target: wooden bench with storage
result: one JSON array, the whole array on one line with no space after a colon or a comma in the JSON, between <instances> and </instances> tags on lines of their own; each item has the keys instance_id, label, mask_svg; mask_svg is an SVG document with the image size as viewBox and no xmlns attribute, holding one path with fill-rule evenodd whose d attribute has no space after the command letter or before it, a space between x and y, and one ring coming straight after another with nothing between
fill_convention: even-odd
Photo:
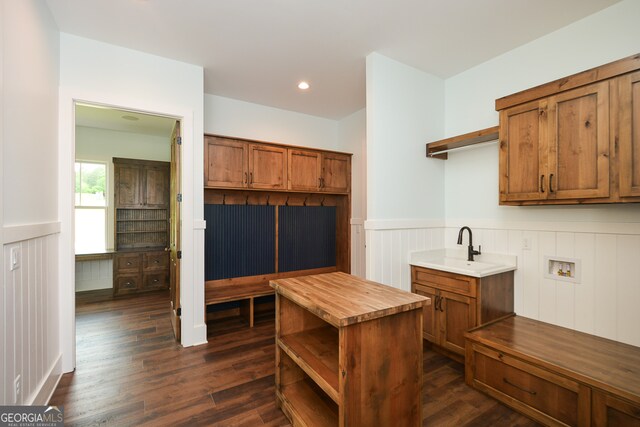
<instances>
[{"instance_id":1,"label":"wooden bench with storage","mask_svg":"<svg viewBox=\"0 0 640 427\"><path fill-rule=\"evenodd\" d=\"M260 283L247 284L239 285L235 284L221 285L211 285L207 284L205 288L205 302L206 306L230 302L240 301L239 312L246 320L250 327L254 327L254 298L275 294L274 290L270 286L268 282L262 282Z\"/></svg>"},{"instance_id":2,"label":"wooden bench with storage","mask_svg":"<svg viewBox=\"0 0 640 427\"><path fill-rule=\"evenodd\" d=\"M533 419L546 425L593 426L640 426L640 348L519 316L514 316L472 330L466 333L465 377L467 384L480 390Z\"/></svg>"}]
</instances>

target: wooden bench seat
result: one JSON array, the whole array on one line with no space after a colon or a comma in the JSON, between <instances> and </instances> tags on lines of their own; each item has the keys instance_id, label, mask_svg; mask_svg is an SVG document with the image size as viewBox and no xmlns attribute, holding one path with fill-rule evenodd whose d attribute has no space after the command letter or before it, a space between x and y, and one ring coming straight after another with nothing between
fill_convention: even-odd
<instances>
[{"instance_id":1,"label":"wooden bench seat","mask_svg":"<svg viewBox=\"0 0 640 427\"><path fill-rule=\"evenodd\" d=\"M465 377L467 384L484 392L520 412L546 425L609 426L619 425L630 426L640 426L640 347L633 346L519 316L515 316L466 332Z\"/></svg>"},{"instance_id":2,"label":"wooden bench seat","mask_svg":"<svg viewBox=\"0 0 640 427\"><path fill-rule=\"evenodd\" d=\"M206 306L228 302L240 301L240 313L247 321L252 328L254 325L254 298L275 294L274 290L270 287L268 282L263 283L237 284L206 284L205 289L205 304Z\"/></svg>"}]
</instances>

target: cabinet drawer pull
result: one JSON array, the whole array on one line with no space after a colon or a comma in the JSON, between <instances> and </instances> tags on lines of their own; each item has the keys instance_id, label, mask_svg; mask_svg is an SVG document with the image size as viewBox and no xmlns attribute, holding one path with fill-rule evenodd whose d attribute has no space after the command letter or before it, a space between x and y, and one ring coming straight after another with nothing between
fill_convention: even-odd
<instances>
[{"instance_id":1,"label":"cabinet drawer pull","mask_svg":"<svg viewBox=\"0 0 640 427\"><path fill-rule=\"evenodd\" d=\"M129 260L127 263L128 266L132 265L132 264Z\"/></svg>"},{"instance_id":2,"label":"cabinet drawer pull","mask_svg":"<svg viewBox=\"0 0 640 427\"><path fill-rule=\"evenodd\" d=\"M131 284L131 282L126 282L125 285L130 286Z\"/></svg>"},{"instance_id":3,"label":"cabinet drawer pull","mask_svg":"<svg viewBox=\"0 0 640 427\"><path fill-rule=\"evenodd\" d=\"M158 279L154 279L153 282L153 283L157 283L160 281Z\"/></svg>"},{"instance_id":4,"label":"cabinet drawer pull","mask_svg":"<svg viewBox=\"0 0 640 427\"><path fill-rule=\"evenodd\" d=\"M155 264L158 264L159 262L158 258L157 260L156 258L154 261Z\"/></svg>"},{"instance_id":5,"label":"cabinet drawer pull","mask_svg":"<svg viewBox=\"0 0 640 427\"><path fill-rule=\"evenodd\" d=\"M554 174L550 174L549 181L549 192L552 193L554 192L553 187L553 180Z\"/></svg>"},{"instance_id":6,"label":"cabinet drawer pull","mask_svg":"<svg viewBox=\"0 0 640 427\"><path fill-rule=\"evenodd\" d=\"M546 175L541 175L540 178L540 192L544 193L545 192L544 185L544 176Z\"/></svg>"},{"instance_id":7,"label":"cabinet drawer pull","mask_svg":"<svg viewBox=\"0 0 640 427\"><path fill-rule=\"evenodd\" d=\"M503 378L504 383L505 383L519 390L535 396L538 393L535 391L531 391L517 385L511 382L505 378Z\"/></svg>"}]
</instances>

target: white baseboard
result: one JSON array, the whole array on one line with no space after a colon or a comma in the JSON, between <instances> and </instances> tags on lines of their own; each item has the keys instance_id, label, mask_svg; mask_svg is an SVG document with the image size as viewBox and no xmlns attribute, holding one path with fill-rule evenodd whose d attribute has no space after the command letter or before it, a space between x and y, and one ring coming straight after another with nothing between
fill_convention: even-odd
<instances>
[{"instance_id":1,"label":"white baseboard","mask_svg":"<svg viewBox=\"0 0 640 427\"><path fill-rule=\"evenodd\" d=\"M36 390L32 395L31 400L24 403L28 405L47 405L49 402L62 376L62 354L60 353L39 385Z\"/></svg>"}]
</instances>

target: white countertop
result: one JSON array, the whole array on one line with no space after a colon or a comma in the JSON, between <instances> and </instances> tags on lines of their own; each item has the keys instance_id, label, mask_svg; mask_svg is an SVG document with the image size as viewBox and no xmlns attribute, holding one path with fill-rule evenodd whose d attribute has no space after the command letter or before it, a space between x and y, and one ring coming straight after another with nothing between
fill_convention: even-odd
<instances>
[{"instance_id":1,"label":"white countertop","mask_svg":"<svg viewBox=\"0 0 640 427\"><path fill-rule=\"evenodd\" d=\"M410 265L417 266L480 278L517 269L517 257L514 255L490 253L484 253L474 256L474 262L467 261L467 246L462 246L458 248L448 248L411 252L409 260Z\"/></svg>"}]
</instances>

